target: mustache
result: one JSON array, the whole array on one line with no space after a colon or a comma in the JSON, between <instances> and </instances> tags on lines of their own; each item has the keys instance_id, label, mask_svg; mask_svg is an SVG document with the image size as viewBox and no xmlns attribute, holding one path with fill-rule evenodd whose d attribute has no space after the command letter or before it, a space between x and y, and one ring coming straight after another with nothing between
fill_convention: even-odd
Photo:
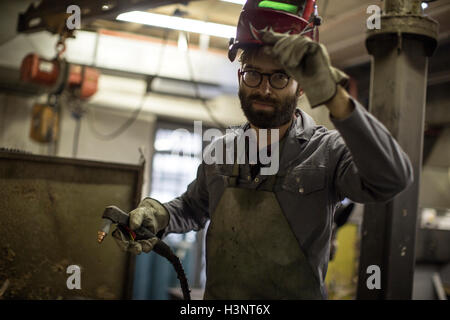
<instances>
[{"instance_id":1,"label":"mustache","mask_svg":"<svg viewBox=\"0 0 450 320\"><path fill-rule=\"evenodd\" d=\"M251 94L253 95L249 95L247 98L248 101L256 100L260 101L264 101L268 103L275 104L273 105L277 105L281 102L279 100L269 97L260 95L258 94Z\"/></svg>"}]
</instances>

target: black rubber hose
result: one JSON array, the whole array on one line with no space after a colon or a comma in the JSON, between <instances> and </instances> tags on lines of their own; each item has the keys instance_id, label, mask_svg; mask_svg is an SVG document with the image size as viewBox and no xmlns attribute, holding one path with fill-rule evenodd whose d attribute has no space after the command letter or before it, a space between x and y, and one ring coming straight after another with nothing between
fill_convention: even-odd
<instances>
[{"instance_id":1,"label":"black rubber hose","mask_svg":"<svg viewBox=\"0 0 450 320\"><path fill-rule=\"evenodd\" d=\"M168 245L159 239L159 240L154 246L152 251L167 259L173 266L180 282L184 300L191 300L188 282L183 268L180 259L176 256ZM129 224L129 214L115 206L108 206L104 211L102 218L102 225L100 229L104 234L109 234L110 225L113 223L117 224L120 231L124 234L128 233L127 229ZM135 230L136 237L135 240L150 239L156 237L150 230L143 226L142 226ZM98 241L101 242L103 238Z\"/></svg>"},{"instance_id":2,"label":"black rubber hose","mask_svg":"<svg viewBox=\"0 0 450 320\"><path fill-rule=\"evenodd\" d=\"M179 279L183 295L184 300L191 300L190 291L185 273L179 258L175 255L171 249L167 244L160 240L155 244L153 250L154 252L166 258L173 266L177 274L177 278Z\"/></svg>"}]
</instances>

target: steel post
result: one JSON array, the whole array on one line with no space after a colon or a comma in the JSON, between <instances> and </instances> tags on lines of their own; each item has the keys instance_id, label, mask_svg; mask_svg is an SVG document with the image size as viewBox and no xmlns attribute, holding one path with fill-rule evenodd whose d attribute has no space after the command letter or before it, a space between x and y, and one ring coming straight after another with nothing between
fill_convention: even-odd
<instances>
[{"instance_id":1,"label":"steel post","mask_svg":"<svg viewBox=\"0 0 450 320\"><path fill-rule=\"evenodd\" d=\"M418 211L419 178L421 173L428 58L436 49L438 28L437 22L423 15L420 0L385 0L380 29L368 30L366 46L372 57L370 100L369 109L388 129L409 156L414 170L414 183L388 203L366 205L363 219L357 299L411 299L412 295L415 255L415 240ZM368 288L367 281L373 273L368 273L367 268L372 265L380 266L381 288Z\"/></svg>"}]
</instances>

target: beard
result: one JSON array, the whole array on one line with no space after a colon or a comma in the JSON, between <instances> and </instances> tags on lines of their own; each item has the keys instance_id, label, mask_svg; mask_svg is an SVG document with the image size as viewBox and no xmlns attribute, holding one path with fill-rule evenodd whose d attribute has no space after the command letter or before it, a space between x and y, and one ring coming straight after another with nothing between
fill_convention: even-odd
<instances>
[{"instance_id":1,"label":"beard","mask_svg":"<svg viewBox=\"0 0 450 320\"><path fill-rule=\"evenodd\" d=\"M265 97L258 94L254 94L246 95L240 87L238 95L241 103L241 107L246 117L250 123L259 128L270 129L279 127L287 123L292 119L295 108L296 109L298 100L298 96L296 95L289 96L281 100L276 99L269 97ZM252 104L254 100L266 102L274 106L271 110L255 110Z\"/></svg>"}]
</instances>

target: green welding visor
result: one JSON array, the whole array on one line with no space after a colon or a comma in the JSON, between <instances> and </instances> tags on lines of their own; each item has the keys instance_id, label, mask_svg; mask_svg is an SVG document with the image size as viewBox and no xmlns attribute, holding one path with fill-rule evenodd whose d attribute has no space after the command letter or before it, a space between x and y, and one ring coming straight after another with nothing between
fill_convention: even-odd
<instances>
[{"instance_id":1,"label":"green welding visor","mask_svg":"<svg viewBox=\"0 0 450 320\"><path fill-rule=\"evenodd\" d=\"M258 7L262 8L266 8L275 10L282 11L294 14L297 14L299 11L299 6L294 4L287 3L274 1L264 0L258 4Z\"/></svg>"}]
</instances>

